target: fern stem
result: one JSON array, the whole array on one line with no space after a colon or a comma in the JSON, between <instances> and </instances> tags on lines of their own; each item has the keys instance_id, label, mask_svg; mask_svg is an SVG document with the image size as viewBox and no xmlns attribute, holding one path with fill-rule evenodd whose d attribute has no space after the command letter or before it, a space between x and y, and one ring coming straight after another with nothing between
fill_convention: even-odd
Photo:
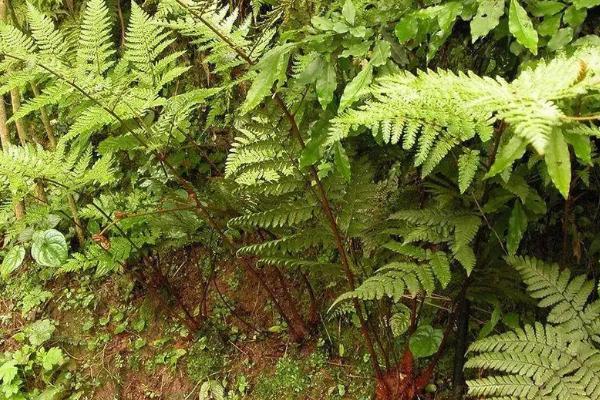
<instances>
[{"instance_id":1,"label":"fern stem","mask_svg":"<svg viewBox=\"0 0 600 400\"><path fill-rule=\"evenodd\" d=\"M564 116L561 118L565 120L576 121L587 121L600 120L600 114L596 114L598 115L582 116Z\"/></svg>"},{"instance_id":2,"label":"fern stem","mask_svg":"<svg viewBox=\"0 0 600 400\"><path fill-rule=\"evenodd\" d=\"M6 109L3 96L0 99L0 143L3 149L7 149L11 144L10 134L7 125L7 120Z\"/></svg>"},{"instance_id":3,"label":"fern stem","mask_svg":"<svg viewBox=\"0 0 600 400\"><path fill-rule=\"evenodd\" d=\"M56 137L45 107L40 107L40 118L44 127L49 143L49 147L53 149L56 148ZM35 97L41 96L39 90L35 83L31 83L31 89Z\"/></svg>"}]
</instances>

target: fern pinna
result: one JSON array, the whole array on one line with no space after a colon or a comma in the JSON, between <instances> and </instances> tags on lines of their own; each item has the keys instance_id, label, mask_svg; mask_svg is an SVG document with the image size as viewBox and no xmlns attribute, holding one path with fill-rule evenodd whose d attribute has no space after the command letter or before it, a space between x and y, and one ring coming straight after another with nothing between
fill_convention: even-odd
<instances>
[{"instance_id":1,"label":"fern pinna","mask_svg":"<svg viewBox=\"0 0 600 400\"><path fill-rule=\"evenodd\" d=\"M548 264L536 259L524 257L512 257L507 260L520 274L530 295L539 301L537 307L550 308L546 324L538 323L477 341L470 346L469 350L471 354L465 368L475 368L503 373L469 381L469 394L488 398L549 399L596 399L600 394L600 352L597 348L600 318L598 310L599 300L589 301L596 286L595 282L587 279L585 275L572 276L568 269L561 270L557 264Z\"/></svg>"}]
</instances>

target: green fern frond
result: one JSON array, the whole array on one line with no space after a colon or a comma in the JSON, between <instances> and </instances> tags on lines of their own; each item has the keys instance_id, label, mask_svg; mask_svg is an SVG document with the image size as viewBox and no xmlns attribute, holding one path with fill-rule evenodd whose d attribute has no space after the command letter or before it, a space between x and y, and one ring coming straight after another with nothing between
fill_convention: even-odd
<instances>
[{"instance_id":1,"label":"green fern frond","mask_svg":"<svg viewBox=\"0 0 600 400\"><path fill-rule=\"evenodd\" d=\"M473 150L467 149L460 156L458 162L458 182L460 193L463 194L470 186L479 167L480 159L480 152L477 150Z\"/></svg>"},{"instance_id":2,"label":"green fern frond","mask_svg":"<svg viewBox=\"0 0 600 400\"><path fill-rule=\"evenodd\" d=\"M83 73L90 72L99 75L104 74L114 63L113 56L115 53L111 30L111 21L108 8L103 0L89 0L84 11L80 31L77 56L77 66L81 68Z\"/></svg>"},{"instance_id":3,"label":"green fern frond","mask_svg":"<svg viewBox=\"0 0 600 400\"><path fill-rule=\"evenodd\" d=\"M58 104L73 90L67 85L62 82L58 82L43 89L42 93L38 96L29 100L16 112L12 115L8 122L12 122L22 118L45 107Z\"/></svg>"},{"instance_id":4,"label":"green fern frond","mask_svg":"<svg viewBox=\"0 0 600 400\"><path fill-rule=\"evenodd\" d=\"M228 224L230 227L243 228L253 227L270 228L275 228L287 226L293 226L308 221L313 217L315 210L315 205L308 203L305 199L295 203L285 204L263 211L246 213L242 216L230 219Z\"/></svg>"},{"instance_id":5,"label":"green fern frond","mask_svg":"<svg viewBox=\"0 0 600 400\"><path fill-rule=\"evenodd\" d=\"M332 264L334 263L316 261L299 259L295 258L279 257L264 257L258 260L258 264L267 265L272 265L284 267L292 269L309 269L318 270L323 273L322 269L326 269L335 270L339 269L339 264Z\"/></svg>"},{"instance_id":6,"label":"green fern frond","mask_svg":"<svg viewBox=\"0 0 600 400\"><path fill-rule=\"evenodd\" d=\"M583 340L590 340L598 334L594 328L594 324L599 318L596 312L600 306L600 301L597 300L590 304L586 304L595 287L594 282L588 280L582 275L572 278L570 271L566 269L561 271L557 264L547 264L534 258L522 257L509 257L506 261L519 272L528 289L528 293L534 298L539 300L538 306L544 308L552 307L548 316L548 322L562 327L572 335L579 337Z\"/></svg>"},{"instance_id":7,"label":"green fern frond","mask_svg":"<svg viewBox=\"0 0 600 400\"><path fill-rule=\"evenodd\" d=\"M31 187L35 179L49 180L71 190L75 190L86 185L106 185L114 179L114 174L111 156L103 157L92 163L90 148L84 153L74 152L68 153L60 141L55 151L47 151L39 147L27 146L23 147L11 146L0 153L0 175L9 178L10 185L14 185L18 187Z\"/></svg>"},{"instance_id":8,"label":"green fern frond","mask_svg":"<svg viewBox=\"0 0 600 400\"><path fill-rule=\"evenodd\" d=\"M67 55L69 50L68 43L60 31L55 28L54 24L50 18L38 10L35 6L28 2L27 18L31 29L31 33L41 54L55 57L56 59L63 60Z\"/></svg>"},{"instance_id":9,"label":"green fern frond","mask_svg":"<svg viewBox=\"0 0 600 400\"><path fill-rule=\"evenodd\" d=\"M295 253L300 253L312 248L322 247L329 248L333 248L334 244L333 237L329 232L325 231L320 226L316 228L308 228L304 229L300 232L283 236L277 239L265 241L261 243L249 245L241 247L237 252L241 255L257 255L263 258L276 257L280 257L284 254Z\"/></svg>"},{"instance_id":10,"label":"green fern frond","mask_svg":"<svg viewBox=\"0 0 600 400\"><path fill-rule=\"evenodd\" d=\"M421 167L422 176L429 175L447 154L459 145L474 138L476 133L482 142L489 140L493 133L493 125L500 120L510 128L506 138L512 138L510 147L502 147L496 162L487 175L492 176L506 170L515 159L522 157L528 144L541 156L548 152L555 154L556 149L550 147L553 132L572 125L586 126L569 120L565 114L570 101L598 89L597 77L600 57L597 47L577 50L574 55L557 57L548 63L541 62L533 68L524 70L511 84L500 78L480 77L472 73L458 74L448 71L424 71L415 75L405 72L383 77L371 89L371 99L357 109L347 111L333 119L326 145L331 146L347 137L351 131L364 127L371 130L372 134L383 142L395 144L402 136L404 149L416 148L414 156L415 165ZM477 165L475 154L470 154L468 159L466 155L460 160L459 188L463 193L472 181ZM566 194L565 185L553 179L563 194Z\"/></svg>"},{"instance_id":11,"label":"green fern frond","mask_svg":"<svg viewBox=\"0 0 600 400\"><path fill-rule=\"evenodd\" d=\"M407 293L414 297L417 293L431 294L434 290L436 285L436 280L444 287L448 284L450 275L450 270L446 255L440 254L431 257L436 261L422 263L395 261L388 264L379 269L376 274L366 280L354 290L343 294L336 299L330 308L331 310L340 302L355 298L363 300L378 300L384 297L388 297L397 302Z\"/></svg>"},{"instance_id":12,"label":"green fern frond","mask_svg":"<svg viewBox=\"0 0 600 400\"><path fill-rule=\"evenodd\" d=\"M237 53L213 31L190 15L187 10L179 9L186 16L175 15L175 19L168 18L158 23L163 26L178 32L184 36L191 37L200 50L206 52L205 62L215 65L215 72L226 71L245 62L239 59ZM250 17L240 24L235 24L239 14L238 9L230 10L228 6L222 7L217 0L202 4L191 2L187 6L201 14L206 21L230 41L233 45L250 53L252 49L252 42L247 39L249 31Z\"/></svg>"},{"instance_id":13,"label":"green fern frond","mask_svg":"<svg viewBox=\"0 0 600 400\"><path fill-rule=\"evenodd\" d=\"M530 378L518 375L501 375L492 377L484 378L469 381L469 395L474 396L487 398L491 400L529 399L543 399L540 395L540 390Z\"/></svg>"},{"instance_id":14,"label":"green fern frond","mask_svg":"<svg viewBox=\"0 0 600 400\"><path fill-rule=\"evenodd\" d=\"M158 25L133 1L132 6L131 15L125 39L126 48L124 58L130 62L136 71L140 72L140 77L145 80L148 80L150 85L155 85L160 78L165 72L170 63L183 53L177 53L169 57L169 62L160 62L159 57L163 52L174 40L164 28ZM173 70L167 73L174 74Z\"/></svg>"},{"instance_id":15,"label":"green fern frond","mask_svg":"<svg viewBox=\"0 0 600 400\"><path fill-rule=\"evenodd\" d=\"M532 391L539 394L540 398L549 399L575 398L580 399L596 399L600 393L600 352L587 343L578 341L558 327L547 326L537 323L532 326L479 340L470 346L469 352L481 353L470 358L464 367L492 370L509 374L468 381L470 394L489 397L506 395L507 386L503 383L507 381L521 381L523 385L519 387L524 389L528 385Z\"/></svg>"}]
</instances>

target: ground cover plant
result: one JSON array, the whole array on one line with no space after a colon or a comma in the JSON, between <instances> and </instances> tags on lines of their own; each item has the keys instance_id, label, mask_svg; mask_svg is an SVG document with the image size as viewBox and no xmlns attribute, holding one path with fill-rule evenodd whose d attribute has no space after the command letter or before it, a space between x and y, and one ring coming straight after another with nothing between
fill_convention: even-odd
<instances>
[{"instance_id":1,"label":"ground cover plant","mask_svg":"<svg viewBox=\"0 0 600 400\"><path fill-rule=\"evenodd\" d=\"M295 0L0 0L0 400L43 399L395 399L600 399L600 171L597 147L600 134L600 1L596 0Z\"/></svg>"}]
</instances>

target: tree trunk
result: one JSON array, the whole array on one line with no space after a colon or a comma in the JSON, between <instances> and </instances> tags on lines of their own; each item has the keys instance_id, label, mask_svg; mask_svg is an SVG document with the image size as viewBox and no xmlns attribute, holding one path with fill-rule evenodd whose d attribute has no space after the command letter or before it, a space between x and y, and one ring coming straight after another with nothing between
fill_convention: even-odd
<instances>
[{"instance_id":1,"label":"tree trunk","mask_svg":"<svg viewBox=\"0 0 600 400\"><path fill-rule=\"evenodd\" d=\"M464 368L465 360L465 354L467 349L468 329L468 325L470 314L470 302L463 295L460 301L457 322L457 330L454 359L453 382L453 398L456 400L462 399L464 394L465 388Z\"/></svg>"}]
</instances>

